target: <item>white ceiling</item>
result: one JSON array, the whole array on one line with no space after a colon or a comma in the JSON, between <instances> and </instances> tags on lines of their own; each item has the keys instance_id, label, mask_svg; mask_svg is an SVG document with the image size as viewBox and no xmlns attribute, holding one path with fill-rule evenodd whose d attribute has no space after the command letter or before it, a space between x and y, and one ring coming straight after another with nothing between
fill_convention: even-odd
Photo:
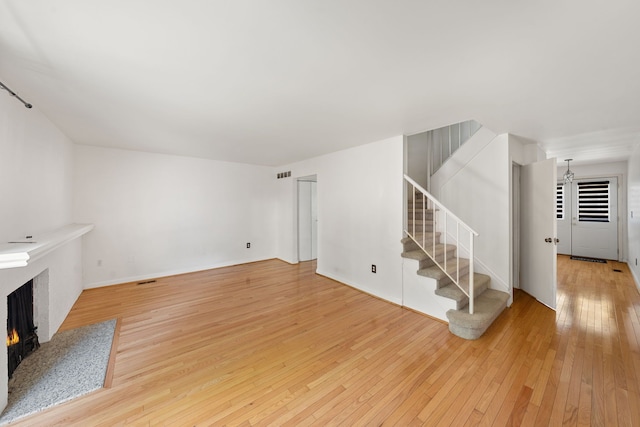
<instances>
[{"instance_id":1,"label":"white ceiling","mask_svg":"<svg viewBox=\"0 0 640 427\"><path fill-rule=\"evenodd\" d=\"M0 80L45 114L76 143L271 165L280 165L401 134L410 134L473 118L497 133L509 132L539 142L547 151L581 160L581 149L605 161L623 159L640 139L640 3L636 0L541 0L433 1L273 0L269 1L167 0L0 0ZM595 147L614 147L594 154Z\"/></svg>"}]
</instances>

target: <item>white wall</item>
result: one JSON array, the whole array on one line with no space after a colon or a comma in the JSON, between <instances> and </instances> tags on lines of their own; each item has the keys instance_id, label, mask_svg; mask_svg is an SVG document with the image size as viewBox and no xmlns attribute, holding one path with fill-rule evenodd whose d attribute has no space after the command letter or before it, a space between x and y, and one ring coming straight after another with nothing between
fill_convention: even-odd
<instances>
[{"instance_id":1,"label":"white wall","mask_svg":"<svg viewBox=\"0 0 640 427\"><path fill-rule=\"evenodd\" d=\"M69 223L71 218L72 182L72 145L62 133L56 128L35 108L27 109L2 91L0 98L0 195L2 199L2 209L0 209L0 241L22 238L27 234L36 234L53 230Z\"/></svg>"},{"instance_id":2,"label":"white wall","mask_svg":"<svg viewBox=\"0 0 640 427\"><path fill-rule=\"evenodd\" d=\"M410 177L424 188L428 190L429 184L429 176L430 170L429 163L430 159L429 154L429 144L427 136L429 132L424 132L419 134L408 136L406 140L407 170L407 175Z\"/></svg>"},{"instance_id":3,"label":"white wall","mask_svg":"<svg viewBox=\"0 0 640 427\"><path fill-rule=\"evenodd\" d=\"M0 212L0 243L22 238L29 233L36 236L40 233L52 231L72 222L72 178L73 144L36 109L27 109L3 91L0 95L0 198L2 205ZM61 324L82 290L81 271L81 241L77 240L67 244L48 255L25 267L0 270L0 300L5 301L8 294L47 269L49 278L48 300L49 310L40 326L39 335L42 342L48 341ZM7 388L7 352L0 352L0 407L6 406ZM6 303L0 303L0 319L7 319L7 308Z\"/></svg>"},{"instance_id":4,"label":"white wall","mask_svg":"<svg viewBox=\"0 0 640 427\"><path fill-rule=\"evenodd\" d=\"M478 131L457 150L430 178L430 193L438 199L442 201L440 192L445 184L454 176L469 165L477 154L483 151L485 147L491 143L497 136L494 132L485 127L481 127Z\"/></svg>"},{"instance_id":5,"label":"white wall","mask_svg":"<svg viewBox=\"0 0 640 427\"><path fill-rule=\"evenodd\" d=\"M575 174L574 179L583 179L607 177L618 177L618 209L619 223L618 225L619 259L625 262L628 258L627 251L628 244L627 239L627 215L624 214L627 212L627 184L628 162L624 161L614 162L580 165L571 164L570 168ZM566 162L562 162L563 159L558 159L558 165L557 172L558 178L560 181L567 168ZM563 236L570 236L568 229L563 231Z\"/></svg>"},{"instance_id":6,"label":"white wall","mask_svg":"<svg viewBox=\"0 0 640 427\"><path fill-rule=\"evenodd\" d=\"M639 290L640 290L640 266L638 263L640 259L640 144L636 146L631 157L628 162L628 173L627 177L628 187L627 198L628 210L624 211L624 215L628 220L628 264L633 274Z\"/></svg>"},{"instance_id":7,"label":"white wall","mask_svg":"<svg viewBox=\"0 0 640 427\"><path fill-rule=\"evenodd\" d=\"M273 226L275 207L272 190L276 176L272 168L176 156L83 146L76 146L74 216L76 221L96 224L94 230L85 237L84 256L84 281L86 288L212 268L275 257L275 230ZM251 243L251 249L246 249L246 243Z\"/></svg>"},{"instance_id":8,"label":"white wall","mask_svg":"<svg viewBox=\"0 0 640 427\"><path fill-rule=\"evenodd\" d=\"M403 198L403 137L399 136L385 140L334 153L286 166L281 170L291 170L293 178L280 180L277 184L278 199L280 203L278 210L278 257L290 262L297 262L295 235L295 213L296 205L295 178L317 174L318 220L318 251L317 272L321 274L397 304L402 304L402 272L401 251ZM371 273L371 264L377 265L377 274Z\"/></svg>"},{"instance_id":9,"label":"white wall","mask_svg":"<svg viewBox=\"0 0 640 427\"><path fill-rule=\"evenodd\" d=\"M443 176L441 172L447 172L443 167L439 172L441 176L432 176L432 190L438 194L441 202L456 215L480 234L475 240L476 270L492 276L491 287L506 292L510 292L510 183L511 169L508 134L497 136L471 156L465 157L464 165L452 175ZM437 181L439 189L433 187ZM449 160L456 160L455 156Z\"/></svg>"}]
</instances>

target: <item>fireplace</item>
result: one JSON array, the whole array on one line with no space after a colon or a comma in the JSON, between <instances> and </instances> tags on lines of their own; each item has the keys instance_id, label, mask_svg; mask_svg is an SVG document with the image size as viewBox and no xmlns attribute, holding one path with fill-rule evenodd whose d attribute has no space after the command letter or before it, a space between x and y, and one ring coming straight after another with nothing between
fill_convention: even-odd
<instances>
[{"instance_id":1,"label":"fireplace","mask_svg":"<svg viewBox=\"0 0 640 427\"><path fill-rule=\"evenodd\" d=\"M26 357L39 347L39 340L36 332L37 328L34 324L34 291L33 280L31 280L14 291L7 296L7 337L8 377L10 378L15 370L22 361Z\"/></svg>"}]
</instances>

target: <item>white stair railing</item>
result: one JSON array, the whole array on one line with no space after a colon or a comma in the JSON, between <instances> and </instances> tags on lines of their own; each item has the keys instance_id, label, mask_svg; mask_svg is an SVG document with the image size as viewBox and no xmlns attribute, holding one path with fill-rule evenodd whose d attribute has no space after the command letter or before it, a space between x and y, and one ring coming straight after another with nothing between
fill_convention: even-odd
<instances>
[{"instance_id":1,"label":"white stair railing","mask_svg":"<svg viewBox=\"0 0 640 427\"><path fill-rule=\"evenodd\" d=\"M417 183L405 174L404 179L408 185L407 190L408 207L407 224L404 231L420 248L450 279L469 299L469 313L474 314L474 239L478 234ZM461 275L461 248L467 251L469 264L468 273ZM455 258L447 256L447 244L456 244ZM468 274L468 291L461 285L462 281ZM444 240L439 246L437 234L440 230ZM417 210L421 212L421 218L416 217ZM442 247L442 258L440 261L440 249Z\"/></svg>"}]
</instances>

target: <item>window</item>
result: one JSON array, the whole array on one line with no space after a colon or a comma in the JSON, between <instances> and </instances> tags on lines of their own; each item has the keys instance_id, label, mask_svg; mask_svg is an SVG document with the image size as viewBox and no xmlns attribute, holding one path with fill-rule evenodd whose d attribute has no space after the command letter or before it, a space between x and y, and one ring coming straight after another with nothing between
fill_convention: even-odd
<instances>
[{"instance_id":1,"label":"window","mask_svg":"<svg viewBox=\"0 0 640 427\"><path fill-rule=\"evenodd\" d=\"M564 184L558 182L557 186L556 199L556 206L557 220L561 220L565 219L565 199Z\"/></svg>"},{"instance_id":2,"label":"window","mask_svg":"<svg viewBox=\"0 0 640 427\"><path fill-rule=\"evenodd\" d=\"M581 182L577 182L578 194L578 215L579 221L586 222L610 222L609 202L610 196L610 181Z\"/></svg>"}]
</instances>

